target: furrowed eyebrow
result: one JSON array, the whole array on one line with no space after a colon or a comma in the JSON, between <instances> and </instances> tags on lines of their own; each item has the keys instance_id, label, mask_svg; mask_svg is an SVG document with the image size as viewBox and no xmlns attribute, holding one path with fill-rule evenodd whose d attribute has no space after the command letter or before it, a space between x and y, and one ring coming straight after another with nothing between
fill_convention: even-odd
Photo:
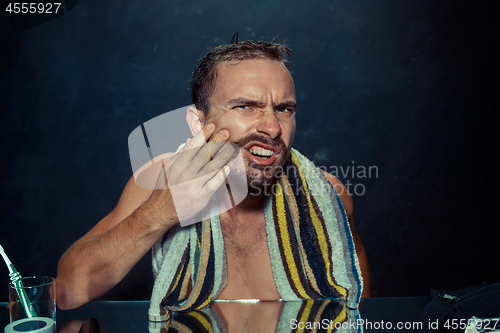
<instances>
[{"instance_id":1,"label":"furrowed eyebrow","mask_svg":"<svg viewBox=\"0 0 500 333\"><path fill-rule=\"evenodd\" d=\"M247 105L261 107L265 105L264 103L253 100L249 100L244 98L237 98L235 99L230 100L227 102L227 106L230 107L241 105Z\"/></svg>"},{"instance_id":2,"label":"furrowed eyebrow","mask_svg":"<svg viewBox=\"0 0 500 333\"><path fill-rule=\"evenodd\" d=\"M286 108L293 109L291 110L295 111L297 107L297 104L295 102L291 101L287 102L285 102L274 105L274 109Z\"/></svg>"},{"instance_id":3,"label":"furrowed eyebrow","mask_svg":"<svg viewBox=\"0 0 500 333\"><path fill-rule=\"evenodd\" d=\"M253 100L251 100L243 98L237 98L228 101L226 106L231 107L241 105L247 105L260 107L264 107L265 103ZM274 109L285 108L289 108L295 110L296 110L297 104L293 101L290 101L281 103L277 104L274 104L273 107Z\"/></svg>"}]
</instances>

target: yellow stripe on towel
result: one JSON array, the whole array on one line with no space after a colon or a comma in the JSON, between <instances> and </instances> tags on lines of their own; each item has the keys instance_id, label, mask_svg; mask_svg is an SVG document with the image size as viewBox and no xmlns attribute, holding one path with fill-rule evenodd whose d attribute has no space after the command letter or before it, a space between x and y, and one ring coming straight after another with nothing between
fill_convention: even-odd
<instances>
[{"instance_id":1,"label":"yellow stripe on towel","mask_svg":"<svg viewBox=\"0 0 500 333\"><path fill-rule=\"evenodd\" d=\"M345 297L347 297L347 293L346 289L336 284L333 278L332 273L332 267L331 262L328 251L327 242L324 229L317 215L313 205L311 199L306 180L300 163L295 154L291 154L292 162L297 165L300 175L301 179L307 199L309 207L310 214L312 222L316 231L318 243L319 244L326 267L327 277L328 281L339 293Z\"/></svg>"},{"instance_id":2,"label":"yellow stripe on towel","mask_svg":"<svg viewBox=\"0 0 500 333\"><path fill-rule=\"evenodd\" d=\"M193 317L198 320L199 323L204 327L207 332L213 333L212 325L211 324L200 312L196 311L191 311L193 312L189 312L189 315Z\"/></svg>"},{"instance_id":3,"label":"yellow stripe on towel","mask_svg":"<svg viewBox=\"0 0 500 333\"><path fill-rule=\"evenodd\" d=\"M197 301L200 296L201 291L205 282L207 271L208 262L210 254L211 238L211 229L210 220L204 220L202 226L202 238L200 248L200 256L196 270L196 276L194 280L194 284L191 292L188 298L183 305L175 309L175 311L182 311L190 308ZM211 298L210 296L207 301L206 299L204 304L210 302Z\"/></svg>"},{"instance_id":4,"label":"yellow stripe on towel","mask_svg":"<svg viewBox=\"0 0 500 333\"><path fill-rule=\"evenodd\" d=\"M299 323L307 323L308 321L309 316L311 312L312 308L314 304L314 300L307 300L303 311L301 317L299 321ZM303 328L297 329L296 333L304 332L307 325L303 325L302 324Z\"/></svg>"},{"instance_id":5,"label":"yellow stripe on towel","mask_svg":"<svg viewBox=\"0 0 500 333\"><path fill-rule=\"evenodd\" d=\"M198 307L195 309L197 310L201 309L207 306L208 306L208 305L212 300L213 292L213 288L212 290L207 300L206 300Z\"/></svg>"},{"instance_id":6,"label":"yellow stripe on towel","mask_svg":"<svg viewBox=\"0 0 500 333\"><path fill-rule=\"evenodd\" d=\"M191 279L191 262L193 261L189 260L185 275L181 286L181 290L179 294L179 301L184 300L188 295L188 289L189 283Z\"/></svg>"},{"instance_id":7,"label":"yellow stripe on towel","mask_svg":"<svg viewBox=\"0 0 500 333\"><path fill-rule=\"evenodd\" d=\"M342 311L339 314L335 319L329 326L328 328L328 332L333 332L333 328L335 328L337 322L338 323L342 323L346 320L347 316L347 308L345 303L344 303ZM335 330L336 332L336 329Z\"/></svg>"},{"instance_id":8,"label":"yellow stripe on towel","mask_svg":"<svg viewBox=\"0 0 500 333\"><path fill-rule=\"evenodd\" d=\"M324 297L324 295L321 291L317 284L316 278L310 265L308 261L307 255L304 248L302 244L302 240L300 236L300 217L298 209L296 200L293 194L293 190L287 177L283 176L280 180L285 194L286 196L297 235L298 235L297 240L299 245L299 249L301 256L301 261L303 265L308 279L310 284L311 288L321 296Z\"/></svg>"},{"instance_id":9,"label":"yellow stripe on towel","mask_svg":"<svg viewBox=\"0 0 500 333\"><path fill-rule=\"evenodd\" d=\"M276 200L276 204L278 223L280 231L280 235L287 264L289 270L293 281L299 293L302 298L309 298L300 280L297 267L293 255L289 236L287 226L286 214L284 204L284 198L281 186L277 186Z\"/></svg>"}]
</instances>

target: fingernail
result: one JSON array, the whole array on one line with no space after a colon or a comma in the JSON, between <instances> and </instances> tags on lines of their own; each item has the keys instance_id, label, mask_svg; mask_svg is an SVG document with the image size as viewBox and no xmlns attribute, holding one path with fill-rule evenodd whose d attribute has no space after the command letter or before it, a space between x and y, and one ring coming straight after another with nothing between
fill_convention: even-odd
<instances>
[{"instance_id":1,"label":"fingernail","mask_svg":"<svg viewBox=\"0 0 500 333\"><path fill-rule=\"evenodd\" d=\"M229 135L228 131L226 130L221 130L219 133L220 137L223 139L227 138Z\"/></svg>"},{"instance_id":2,"label":"fingernail","mask_svg":"<svg viewBox=\"0 0 500 333\"><path fill-rule=\"evenodd\" d=\"M213 130L215 127L216 126L212 123L211 123L207 125L206 128L208 130Z\"/></svg>"}]
</instances>

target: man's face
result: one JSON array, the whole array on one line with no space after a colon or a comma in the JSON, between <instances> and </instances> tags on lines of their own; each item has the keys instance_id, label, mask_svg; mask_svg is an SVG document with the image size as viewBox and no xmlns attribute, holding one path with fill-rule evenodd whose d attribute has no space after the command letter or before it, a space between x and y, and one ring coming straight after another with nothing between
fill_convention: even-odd
<instances>
[{"instance_id":1,"label":"man's face","mask_svg":"<svg viewBox=\"0 0 500 333\"><path fill-rule=\"evenodd\" d=\"M216 126L216 132L222 129L227 129L230 133L230 142L234 143L241 147L246 164L248 181L250 186L249 190L270 185L274 182L276 171L280 170L288 157L295 131L295 115L296 105L294 85L292 77L284 65L278 61L267 59L251 59L242 61L222 62L217 69L217 77L214 91L209 100L210 108L204 123L214 122Z\"/></svg>"}]
</instances>

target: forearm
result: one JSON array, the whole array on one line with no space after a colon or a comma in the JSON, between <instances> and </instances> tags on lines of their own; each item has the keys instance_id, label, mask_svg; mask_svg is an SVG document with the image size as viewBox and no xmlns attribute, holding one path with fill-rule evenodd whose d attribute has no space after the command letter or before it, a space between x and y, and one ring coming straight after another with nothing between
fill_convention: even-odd
<instances>
[{"instance_id":1,"label":"forearm","mask_svg":"<svg viewBox=\"0 0 500 333\"><path fill-rule=\"evenodd\" d=\"M124 278L132 268L167 230L176 223L172 220L168 223L156 223L150 216L141 213L144 209L139 209L124 220L106 232L95 235L90 233L71 246L61 258L58 265L57 286L57 304L62 309L74 308L84 304L104 294Z\"/></svg>"}]
</instances>

